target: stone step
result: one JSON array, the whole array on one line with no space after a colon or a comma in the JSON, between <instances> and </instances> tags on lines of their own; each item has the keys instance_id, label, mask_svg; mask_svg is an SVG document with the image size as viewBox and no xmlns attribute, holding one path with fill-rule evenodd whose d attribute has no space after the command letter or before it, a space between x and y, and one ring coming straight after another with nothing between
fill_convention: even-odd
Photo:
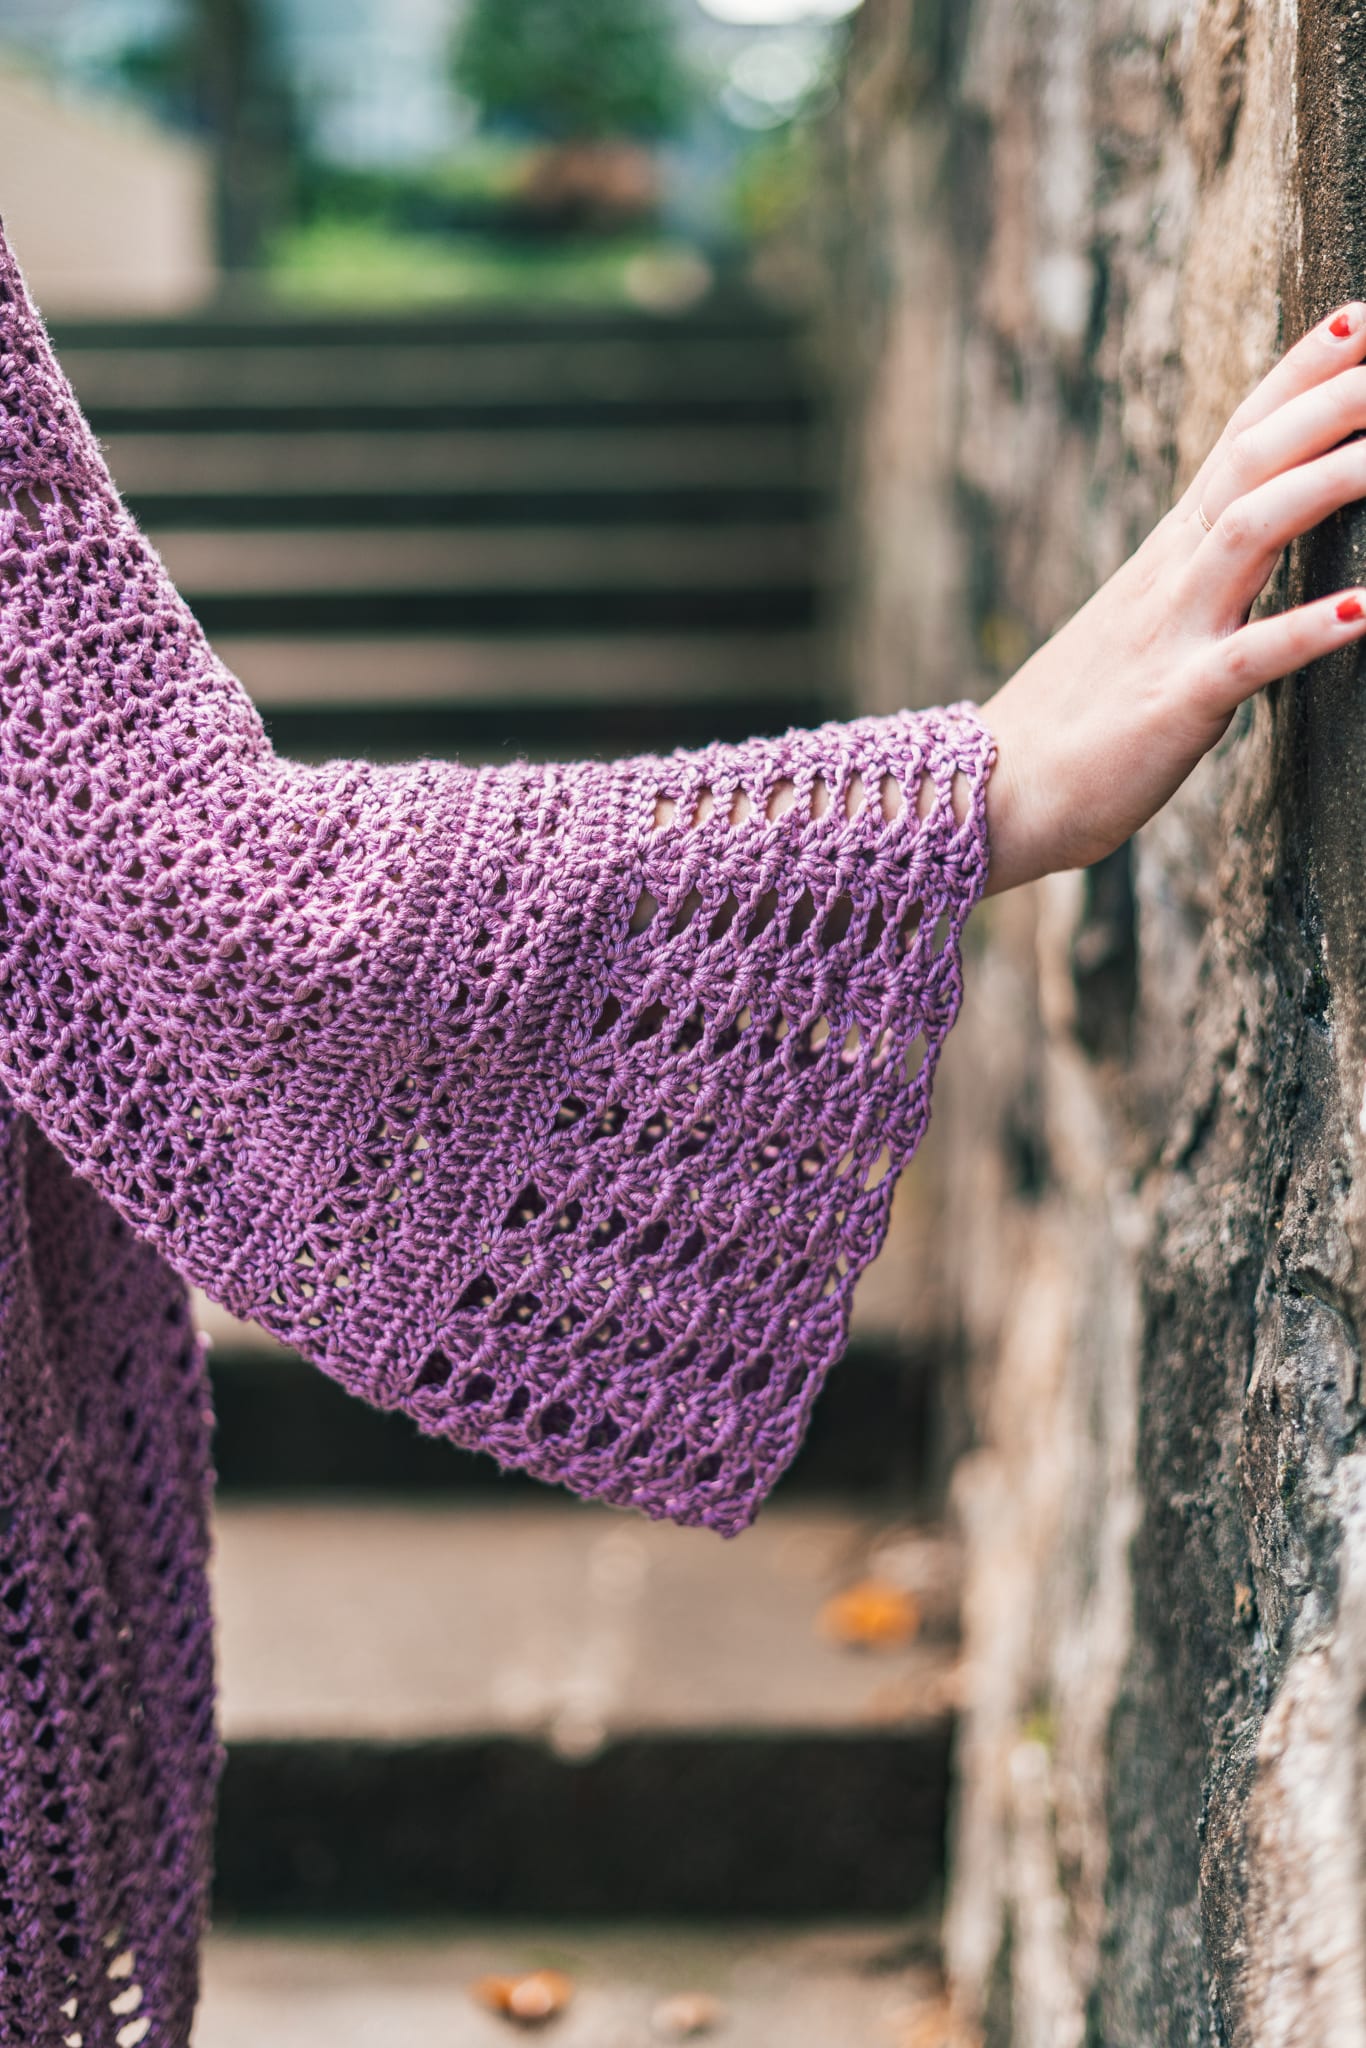
<instances>
[{"instance_id":1,"label":"stone step","mask_svg":"<svg viewBox=\"0 0 1366 2048\"><path fill-rule=\"evenodd\" d=\"M757 575L746 583L612 587L609 577L592 586L536 582L520 588L388 589L363 585L347 589L215 593L182 589L210 635L279 637L317 635L350 637L381 633L394 642L439 634L532 636L641 633L691 637L721 633L787 633L811 626L817 617L817 591L789 582L770 584Z\"/></svg>"},{"instance_id":2,"label":"stone step","mask_svg":"<svg viewBox=\"0 0 1366 2048\"><path fill-rule=\"evenodd\" d=\"M628 1736L728 1733L802 1734L914 1728L942 1719L956 1611L953 1546L940 1530L883 1523L838 1507L768 1508L736 1542L552 1495L534 1505L466 1507L380 1503L219 1502L215 1565L223 1727L228 1741L429 1741L474 1736L526 1736L574 1759ZM913 1642L878 1656L856 1655L819 1632L822 1603L869 1572L873 1558L913 1589L925 1621Z\"/></svg>"},{"instance_id":3,"label":"stone step","mask_svg":"<svg viewBox=\"0 0 1366 2048\"><path fill-rule=\"evenodd\" d=\"M551 525L593 528L733 528L749 525L808 525L827 509L828 490L815 481L770 484L735 472L710 483L690 484L650 476L606 489L595 476L487 487L462 476L415 488L397 484L382 471L345 490L330 485L298 489L287 477L259 487L251 480L228 483L213 466L164 487L124 488L145 529L161 533L209 527L238 532L263 528L338 531L381 525L392 528L522 528Z\"/></svg>"},{"instance_id":4,"label":"stone step","mask_svg":"<svg viewBox=\"0 0 1366 2048\"><path fill-rule=\"evenodd\" d=\"M657 635L634 632L483 636L421 632L403 634L213 634L215 649L261 707L486 705L506 714L512 707L569 706L698 706L742 699L747 706L784 707L818 693L818 648L810 631L787 629Z\"/></svg>"},{"instance_id":5,"label":"stone step","mask_svg":"<svg viewBox=\"0 0 1366 2048\"><path fill-rule=\"evenodd\" d=\"M217 1897L224 1910L309 1914L513 1911L618 1915L891 1911L927 1896L940 1877L955 1662L956 1556L943 1532L824 1509L771 1507L737 1543L572 1502L453 1510L355 1502L324 1505L220 1503L215 1564L223 1728L230 1753L220 1808ZM867 1574L893 1580L919 1602L923 1625L913 1641L875 1653L852 1650L822 1632L824 1602Z\"/></svg>"},{"instance_id":6,"label":"stone step","mask_svg":"<svg viewBox=\"0 0 1366 2048\"><path fill-rule=\"evenodd\" d=\"M57 322L55 333L59 354L114 350L151 351L165 349L188 352L252 348L294 349L313 355L330 351L405 346L471 353L491 348L523 350L554 344L589 347L609 342L627 343L662 352L708 345L771 351L798 343L802 325L788 314L747 299L715 297L686 312L657 314L624 307L519 305L420 309L409 312L308 310L241 296L186 314L70 318Z\"/></svg>"},{"instance_id":7,"label":"stone step","mask_svg":"<svg viewBox=\"0 0 1366 2048\"><path fill-rule=\"evenodd\" d=\"M295 759L312 761L361 756L374 761L397 762L423 757L458 758L469 763L506 761L515 754L544 761L606 758L700 747L714 742L737 743L846 714L843 706L814 686L781 694L750 694L746 679L736 673L734 694L728 697L629 699L453 702L431 699L402 702L355 701L340 706L322 700L264 708L265 722L278 751Z\"/></svg>"},{"instance_id":8,"label":"stone step","mask_svg":"<svg viewBox=\"0 0 1366 2048\"><path fill-rule=\"evenodd\" d=\"M820 579L823 567L820 535L813 525L794 524L642 529L636 525L459 530L381 526L329 533L283 526L248 531L189 529L150 534L179 588L199 599L344 592L356 589L419 594L581 589L609 594L638 590L714 591L744 588L804 589Z\"/></svg>"},{"instance_id":9,"label":"stone step","mask_svg":"<svg viewBox=\"0 0 1366 2048\"><path fill-rule=\"evenodd\" d=\"M702 2038L732 2048L953 2048L968 2037L951 2032L944 2012L933 1923L900 1919L851 1925L745 1929L669 1926L626 1932L570 1924L430 1927L400 1937L361 1927L276 1931L250 1927L220 1928L206 1944L203 1997L192 2048L506 2048L522 2031L484 2008L471 1994L480 1980L547 1968L567 1977L574 1988L570 2003L547 2031L559 2048L638 2048L679 2038L689 2006L699 2019L708 2005L716 2023Z\"/></svg>"},{"instance_id":10,"label":"stone step","mask_svg":"<svg viewBox=\"0 0 1366 2048\"><path fill-rule=\"evenodd\" d=\"M548 340L534 333L456 342L393 335L358 345L349 335L303 344L276 339L189 346L183 336L159 345L66 343L62 362L86 408L112 417L122 411L294 409L306 415L340 406L381 405L398 417L454 403L471 408L584 402L610 409L663 400L694 405L801 401L810 389L794 352L779 344L648 329L641 335L574 335Z\"/></svg>"},{"instance_id":11,"label":"stone step","mask_svg":"<svg viewBox=\"0 0 1366 2048\"><path fill-rule=\"evenodd\" d=\"M361 431L376 435L405 433L420 425L423 431L456 430L493 434L512 429L575 429L611 433L627 428L684 429L702 427L731 429L805 425L813 419L812 403L801 395L777 390L755 395L682 395L669 390L619 396L567 396L547 388L498 399L452 396L420 404L395 396L376 396L372 385L367 392L326 402L249 402L231 391L188 405L151 398L136 404L85 404L100 437L141 434L188 435L270 431L317 435Z\"/></svg>"},{"instance_id":12,"label":"stone step","mask_svg":"<svg viewBox=\"0 0 1366 2048\"><path fill-rule=\"evenodd\" d=\"M215 493L364 492L382 486L412 492L449 490L453 485L487 494L557 489L609 494L636 489L796 488L816 480L810 436L798 426L639 428L623 425L609 432L595 428L505 428L490 433L453 429L352 430L329 433L254 430L180 433L112 433L104 439L105 456L120 489L130 496L202 491L208 479Z\"/></svg>"}]
</instances>

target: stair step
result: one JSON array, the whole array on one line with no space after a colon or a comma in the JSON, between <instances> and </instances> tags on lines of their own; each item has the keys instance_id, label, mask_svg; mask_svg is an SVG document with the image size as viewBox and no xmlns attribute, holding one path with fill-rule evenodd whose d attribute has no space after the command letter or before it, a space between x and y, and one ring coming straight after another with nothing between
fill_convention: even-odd
<instances>
[{"instance_id":1,"label":"stair step","mask_svg":"<svg viewBox=\"0 0 1366 2048\"><path fill-rule=\"evenodd\" d=\"M438 1914L586 1916L624 1920L718 1917L782 1919L905 1912L930 1903L943 1881L951 1731L948 1717L897 1733L658 1735L615 1740L585 1761L563 1759L542 1743L520 1738L457 1738L428 1742L245 1742L230 1748L221 1789L215 1851L215 1911L260 1916L398 1918Z\"/></svg>"},{"instance_id":2,"label":"stair step","mask_svg":"<svg viewBox=\"0 0 1366 2048\"><path fill-rule=\"evenodd\" d=\"M337 312L242 300L221 303L187 314L74 318L58 322L55 335L60 357L86 350L211 350L280 347L312 352L408 345L472 352L490 346L526 350L552 342L587 345L618 341L658 348L731 343L769 352L794 343L802 329L792 316L748 299L712 300L685 313L654 314L623 307L516 305L419 309L409 312Z\"/></svg>"},{"instance_id":3,"label":"stair step","mask_svg":"<svg viewBox=\"0 0 1366 2048\"><path fill-rule=\"evenodd\" d=\"M731 699L663 700L653 704L629 701L455 704L435 702L290 705L265 709L265 723L278 752L297 760L318 762L347 756L399 763L422 757L457 758L468 763L505 761L515 755L543 761L619 757L701 747L716 742L735 744L842 715L833 698L812 688L778 696L749 696L742 683Z\"/></svg>"},{"instance_id":4,"label":"stair step","mask_svg":"<svg viewBox=\"0 0 1366 2048\"><path fill-rule=\"evenodd\" d=\"M925 1897L940 1877L955 1657L956 1557L942 1531L873 1522L832 1510L771 1509L737 1544L579 1504L458 1510L222 1503L217 1520L215 1574L222 1724L230 1752L219 1813L218 1900L226 1910L307 1913L450 1911L640 1914L880 1912ZM924 1626L911 1644L867 1656L825 1639L819 1623L824 1600L870 1570L895 1577L920 1601Z\"/></svg>"},{"instance_id":5,"label":"stair step","mask_svg":"<svg viewBox=\"0 0 1366 2048\"><path fill-rule=\"evenodd\" d=\"M86 407L112 419L122 412L179 412L204 408L230 416L248 408L294 409L305 415L356 405L381 406L397 418L450 404L473 408L582 402L625 409L664 398L682 406L802 401L810 388L794 353L779 344L651 329L640 335L576 335L547 340L539 336L458 342L395 338L358 345L349 337L305 344L279 340L191 346L182 335L162 346L66 344L62 362Z\"/></svg>"},{"instance_id":6,"label":"stair step","mask_svg":"<svg viewBox=\"0 0 1366 2048\"><path fill-rule=\"evenodd\" d=\"M244 402L235 395L185 406L151 400L142 404L85 406L99 435L189 435L271 431L318 435L360 431L378 435L410 432L418 422L424 431L461 431L491 434L521 429L617 431L627 427L656 429L727 428L731 430L807 424L813 416L810 402L798 394L680 396L666 391L635 396L564 396L548 389L498 400L451 398L420 404L373 396L373 385L368 394L305 405L293 399L277 404Z\"/></svg>"},{"instance_id":7,"label":"stair step","mask_svg":"<svg viewBox=\"0 0 1366 2048\"><path fill-rule=\"evenodd\" d=\"M660 2007L672 1998L703 1997L718 2001L722 2012L713 2038L727 2048L894 2048L897 2042L950 2040L928 2030L943 2012L933 1924L896 1921L777 1930L662 1926L632 1933L565 1924L433 1927L395 1937L361 1927L275 1931L241 1928L216 1931L205 1948L203 1995L193 2048L494 2048L505 2048L519 2031L474 2002L469 1989L482 1978L552 1968L573 1980L573 2001L550 2029L558 2048L639 2048L668 2037Z\"/></svg>"},{"instance_id":8,"label":"stair step","mask_svg":"<svg viewBox=\"0 0 1366 2048\"><path fill-rule=\"evenodd\" d=\"M106 459L121 489L130 495L200 490L209 478L216 492L366 491L379 482L390 489L448 491L456 479L466 491L496 492L555 488L606 493L635 489L746 487L792 487L812 480L810 437L798 427L659 429L620 426L614 429L510 428L489 434L445 429L359 430L336 433L242 431L110 434L105 441Z\"/></svg>"},{"instance_id":9,"label":"stair step","mask_svg":"<svg viewBox=\"0 0 1366 2048\"><path fill-rule=\"evenodd\" d=\"M934 1725L942 1719L955 1613L954 1548L941 1531L882 1526L836 1509L770 1507L740 1542L560 1499L533 1506L447 1507L376 1504L219 1503L215 1581L220 1636L222 1725L228 1741L424 1742L474 1736L527 1736L574 1757L629 1734L841 1732ZM870 1658L826 1639L817 1627L823 1601L866 1573L868 1557L886 1549L911 1578L926 1621L914 1643Z\"/></svg>"},{"instance_id":10,"label":"stair step","mask_svg":"<svg viewBox=\"0 0 1366 2048\"><path fill-rule=\"evenodd\" d=\"M304 636L214 634L216 650L261 707L454 704L496 706L504 715L511 706L702 705L741 697L748 706L785 703L817 692L814 636L802 630L750 631L721 634L705 631L666 637L580 633L539 637L439 634Z\"/></svg>"},{"instance_id":11,"label":"stair step","mask_svg":"<svg viewBox=\"0 0 1366 2048\"><path fill-rule=\"evenodd\" d=\"M639 484L605 490L591 477L551 485L541 480L522 487L487 488L449 477L429 487L398 487L382 470L348 491L334 487L296 489L289 478L258 487L254 479L228 485L213 462L190 478L164 488L122 486L145 529L161 533L206 527L237 531L270 528L345 530L378 525L412 528L522 528L557 524L593 528L631 526L704 528L742 524L808 524L825 510L828 492L816 482L768 484L736 473L715 483L690 485L647 477Z\"/></svg>"},{"instance_id":12,"label":"stair step","mask_svg":"<svg viewBox=\"0 0 1366 2048\"><path fill-rule=\"evenodd\" d=\"M584 531L562 526L484 530L363 528L333 533L279 526L250 532L192 529L150 535L178 586L198 598L344 592L355 589L414 593L583 589L610 595L631 590L696 592L755 587L808 588L821 568L819 535L813 526L792 525L641 529L635 526L603 526Z\"/></svg>"},{"instance_id":13,"label":"stair step","mask_svg":"<svg viewBox=\"0 0 1366 2048\"><path fill-rule=\"evenodd\" d=\"M787 584L769 586L757 577L751 583L718 588L558 587L544 583L519 589L387 590L363 586L347 590L218 593L183 590L209 634L278 636L383 634L396 639L441 633L545 635L645 632L686 636L724 632L787 632L812 625L816 614L816 591Z\"/></svg>"}]
</instances>

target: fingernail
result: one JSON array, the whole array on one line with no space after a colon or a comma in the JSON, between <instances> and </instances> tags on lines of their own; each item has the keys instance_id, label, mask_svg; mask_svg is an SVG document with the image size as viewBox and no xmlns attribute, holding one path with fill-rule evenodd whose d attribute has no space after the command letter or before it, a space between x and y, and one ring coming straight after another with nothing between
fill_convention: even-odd
<instances>
[{"instance_id":1,"label":"fingernail","mask_svg":"<svg viewBox=\"0 0 1366 2048\"><path fill-rule=\"evenodd\" d=\"M1349 337L1353 331L1353 320L1349 313L1344 311L1337 314L1329 324L1329 332L1336 338L1340 339Z\"/></svg>"},{"instance_id":2,"label":"fingernail","mask_svg":"<svg viewBox=\"0 0 1366 2048\"><path fill-rule=\"evenodd\" d=\"M1358 620L1366 615L1366 609L1361 598L1355 595L1348 595L1339 600L1336 606L1336 616L1340 621L1349 622Z\"/></svg>"}]
</instances>

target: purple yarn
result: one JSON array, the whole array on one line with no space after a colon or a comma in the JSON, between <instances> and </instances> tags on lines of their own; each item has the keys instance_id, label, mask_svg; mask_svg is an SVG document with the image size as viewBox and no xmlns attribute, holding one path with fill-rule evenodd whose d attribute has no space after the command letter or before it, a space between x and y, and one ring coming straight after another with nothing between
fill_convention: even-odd
<instances>
[{"instance_id":1,"label":"purple yarn","mask_svg":"<svg viewBox=\"0 0 1366 2048\"><path fill-rule=\"evenodd\" d=\"M262 1324L357 1395L575 1492L732 1535L745 1527L797 1449L822 1380L844 1346L853 1283L883 1240L894 1181L924 1133L935 1061L961 1000L960 931L987 873L984 796L992 743L970 708L873 718L664 757L564 766L283 762L124 509L0 239L0 1087L0 1601L0 2043L185 2047L193 2007L218 1762L205 1568L209 1414L202 1346L190 1326L184 1280Z\"/></svg>"}]
</instances>

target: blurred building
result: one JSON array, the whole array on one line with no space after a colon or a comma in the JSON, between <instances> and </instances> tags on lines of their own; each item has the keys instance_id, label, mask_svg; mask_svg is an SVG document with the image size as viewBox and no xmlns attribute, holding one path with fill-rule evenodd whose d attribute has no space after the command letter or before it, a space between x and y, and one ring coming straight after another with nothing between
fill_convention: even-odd
<instances>
[{"instance_id":1,"label":"blurred building","mask_svg":"<svg viewBox=\"0 0 1366 2048\"><path fill-rule=\"evenodd\" d=\"M207 149L192 139L166 132L125 105L66 94L35 72L12 60L0 62L0 214L40 303L48 312L181 310L210 295L216 280L211 219L211 169Z\"/></svg>"},{"instance_id":2,"label":"blurred building","mask_svg":"<svg viewBox=\"0 0 1366 2048\"><path fill-rule=\"evenodd\" d=\"M449 52L468 0L256 0L259 72L288 114L288 152L315 164L417 176L458 156L475 138L478 117L451 82ZM832 27L858 0L664 0L676 18L684 61L702 86L688 129L660 152L665 222L676 233L708 243L731 232L735 176L756 135L782 126L831 80ZM173 48L193 20L193 0L0 0L0 50L18 54L68 89L155 110L190 133L221 128L224 110L181 82L170 90L152 84L159 50ZM270 184L278 183L278 168L258 168Z\"/></svg>"}]
</instances>

